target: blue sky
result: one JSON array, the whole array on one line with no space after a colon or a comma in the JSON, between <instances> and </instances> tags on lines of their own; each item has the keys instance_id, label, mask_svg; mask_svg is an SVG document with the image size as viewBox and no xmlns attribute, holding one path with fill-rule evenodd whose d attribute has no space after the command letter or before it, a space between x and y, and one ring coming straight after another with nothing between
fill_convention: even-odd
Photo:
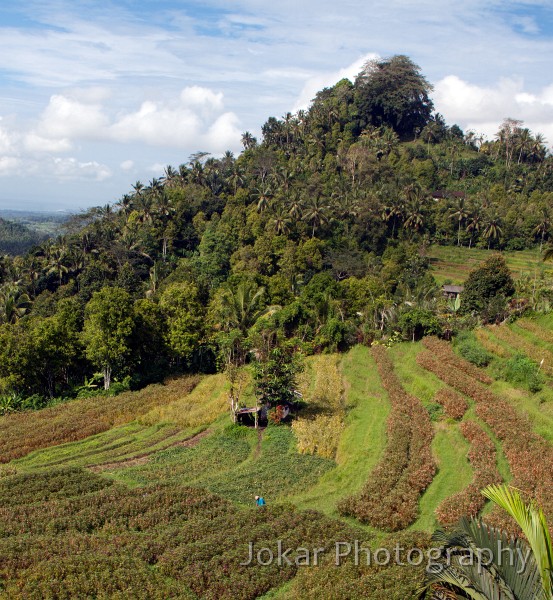
<instances>
[{"instance_id":1,"label":"blue sky","mask_svg":"<svg viewBox=\"0 0 553 600\"><path fill-rule=\"evenodd\" d=\"M0 208L75 209L116 201L139 179L145 182L161 174L166 164L177 166L198 150L219 154L228 149L240 152L240 134L247 129L257 134L266 118L305 107L319 89L345 76L353 78L368 58L403 53L411 57L434 86L433 101L447 121L492 137L504 117L518 118L553 142L553 5L550 0L513 2L506 0L384 0L344 1L313 0L269 2L262 0L151 1L115 0L106 3L92 0L4 0L0 5Z\"/></svg>"}]
</instances>

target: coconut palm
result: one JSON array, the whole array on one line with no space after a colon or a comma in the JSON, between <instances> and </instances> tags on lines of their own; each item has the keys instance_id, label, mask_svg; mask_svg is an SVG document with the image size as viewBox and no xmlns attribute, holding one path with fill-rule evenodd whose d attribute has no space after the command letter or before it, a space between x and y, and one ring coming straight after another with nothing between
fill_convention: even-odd
<instances>
[{"instance_id":1,"label":"coconut palm","mask_svg":"<svg viewBox=\"0 0 553 600\"><path fill-rule=\"evenodd\" d=\"M314 237L317 229L324 223L328 223L329 219L328 214L329 206L323 202L320 198L313 198L306 206L303 216L303 220L310 222L312 226L312 237Z\"/></svg>"},{"instance_id":2,"label":"coconut palm","mask_svg":"<svg viewBox=\"0 0 553 600\"><path fill-rule=\"evenodd\" d=\"M533 556L539 572L544 598L553 599L553 545L551 537L543 511L532 502L528 504L523 501L518 491L505 485L491 485L483 490L482 494L487 498L505 510L519 525L531 548Z\"/></svg>"},{"instance_id":3,"label":"coconut palm","mask_svg":"<svg viewBox=\"0 0 553 600\"><path fill-rule=\"evenodd\" d=\"M467 233L470 233L469 248L471 248L474 237L480 230L482 222L482 215L481 206L478 204L473 204L468 215L466 229Z\"/></svg>"},{"instance_id":4,"label":"coconut palm","mask_svg":"<svg viewBox=\"0 0 553 600\"><path fill-rule=\"evenodd\" d=\"M265 294L265 288L259 287L253 282L242 282L235 288L228 287L221 298L221 302L223 317L226 327L230 329L238 329L245 335L249 328L254 325L261 316L266 313L266 309L261 307L263 298Z\"/></svg>"},{"instance_id":5,"label":"coconut palm","mask_svg":"<svg viewBox=\"0 0 553 600\"><path fill-rule=\"evenodd\" d=\"M534 235L540 236L540 246L539 251L541 255L545 235L549 232L549 229L551 225L550 217L548 209L544 207L542 207L540 219L539 223L536 226L533 231Z\"/></svg>"},{"instance_id":6,"label":"coconut palm","mask_svg":"<svg viewBox=\"0 0 553 600\"><path fill-rule=\"evenodd\" d=\"M452 219L456 219L458 222L458 236L457 245L460 246L460 240L461 224L469 215L466 209L465 204L465 198L458 198L456 207L451 208L451 213L450 215Z\"/></svg>"},{"instance_id":7,"label":"coconut palm","mask_svg":"<svg viewBox=\"0 0 553 600\"><path fill-rule=\"evenodd\" d=\"M26 314L32 304L28 295L16 284L6 284L0 288L0 323L14 323Z\"/></svg>"},{"instance_id":8,"label":"coconut palm","mask_svg":"<svg viewBox=\"0 0 553 600\"><path fill-rule=\"evenodd\" d=\"M553 551L550 536L543 512L532 503L526 505L517 491L505 485L491 485L481 493L508 512L522 529L528 543L520 538L514 538L496 528L487 525L480 519L462 519L454 532L449 533L439 530L434 533L433 540L440 543L440 557L427 568L427 578L432 594L432 600L469 598L473 600L550 600L553 596Z\"/></svg>"},{"instance_id":9,"label":"coconut palm","mask_svg":"<svg viewBox=\"0 0 553 600\"><path fill-rule=\"evenodd\" d=\"M292 220L286 211L283 207L279 207L273 214L271 218L271 224L276 235L287 234L289 231L289 225L291 224Z\"/></svg>"},{"instance_id":10,"label":"coconut palm","mask_svg":"<svg viewBox=\"0 0 553 600\"><path fill-rule=\"evenodd\" d=\"M488 240L488 249L490 249L491 240L494 239L498 242L503 232L501 225L501 221L498 215L494 214L488 217L486 226L483 233L485 238Z\"/></svg>"}]
</instances>

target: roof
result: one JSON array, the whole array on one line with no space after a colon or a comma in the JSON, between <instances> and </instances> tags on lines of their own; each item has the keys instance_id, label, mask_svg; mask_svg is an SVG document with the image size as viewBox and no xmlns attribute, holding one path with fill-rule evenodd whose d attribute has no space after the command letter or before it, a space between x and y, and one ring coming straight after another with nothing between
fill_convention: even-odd
<instances>
[{"instance_id":1,"label":"roof","mask_svg":"<svg viewBox=\"0 0 553 600\"><path fill-rule=\"evenodd\" d=\"M442 285L442 290L447 293L459 293L463 292L464 288L464 286L456 285Z\"/></svg>"},{"instance_id":2,"label":"roof","mask_svg":"<svg viewBox=\"0 0 553 600\"><path fill-rule=\"evenodd\" d=\"M445 198L466 198L466 193L462 191L439 190L431 191L431 196L436 199Z\"/></svg>"}]
</instances>

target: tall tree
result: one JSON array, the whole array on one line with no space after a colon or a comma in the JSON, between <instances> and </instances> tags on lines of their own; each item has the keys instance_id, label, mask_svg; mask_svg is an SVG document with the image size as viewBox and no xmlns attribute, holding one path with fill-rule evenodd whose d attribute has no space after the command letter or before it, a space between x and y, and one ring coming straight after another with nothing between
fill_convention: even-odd
<instances>
[{"instance_id":1,"label":"tall tree","mask_svg":"<svg viewBox=\"0 0 553 600\"><path fill-rule=\"evenodd\" d=\"M82 339L85 346L85 354L95 367L101 369L104 377L104 389L109 390L113 372L124 367L131 351L130 343L134 328L134 314L131 296L124 290L117 288L104 287L101 291L95 292L85 308L85 318Z\"/></svg>"},{"instance_id":2,"label":"tall tree","mask_svg":"<svg viewBox=\"0 0 553 600\"><path fill-rule=\"evenodd\" d=\"M422 130L430 119L433 109L433 104L429 95L432 89L431 85L420 72L420 68L405 55L397 55L390 58L368 61L355 81L355 102L359 111L362 127L371 124L377 126L386 125L392 128L402 138L413 138L417 130Z\"/></svg>"}]
</instances>

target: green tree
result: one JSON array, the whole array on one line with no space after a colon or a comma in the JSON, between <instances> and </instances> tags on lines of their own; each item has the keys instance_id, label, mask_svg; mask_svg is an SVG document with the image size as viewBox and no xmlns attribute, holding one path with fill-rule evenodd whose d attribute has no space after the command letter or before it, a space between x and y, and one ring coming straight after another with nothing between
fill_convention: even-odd
<instances>
[{"instance_id":1,"label":"green tree","mask_svg":"<svg viewBox=\"0 0 553 600\"><path fill-rule=\"evenodd\" d=\"M189 358L200 342L204 333L204 324L203 311L199 299L198 287L188 282L179 282L168 286L161 295L159 305L166 319L167 327L165 335L167 345L174 357L180 360Z\"/></svg>"},{"instance_id":2,"label":"green tree","mask_svg":"<svg viewBox=\"0 0 553 600\"><path fill-rule=\"evenodd\" d=\"M405 55L397 55L390 58L368 61L355 81L355 100L361 120L361 129L371 124L375 126L388 125L403 139L414 137L417 131L423 130L430 118L434 107L429 95L433 88L420 72L420 68Z\"/></svg>"},{"instance_id":3,"label":"green tree","mask_svg":"<svg viewBox=\"0 0 553 600\"><path fill-rule=\"evenodd\" d=\"M497 254L490 257L478 267L469 273L461 296L462 300L461 310L465 313L475 312L485 317L488 310L493 303L499 301L498 305L505 305L505 300L513 295L515 291L515 284L505 261L501 255Z\"/></svg>"},{"instance_id":4,"label":"green tree","mask_svg":"<svg viewBox=\"0 0 553 600\"><path fill-rule=\"evenodd\" d=\"M273 407L279 405L294 402L297 385L297 376L303 369L303 363L293 344L285 343L272 348L254 363L254 374L255 390L259 405L267 404Z\"/></svg>"},{"instance_id":5,"label":"green tree","mask_svg":"<svg viewBox=\"0 0 553 600\"><path fill-rule=\"evenodd\" d=\"M134 330L134 312L132 298L125 290L113 287L104 287L101 291L95 292L85 308L85 317L82 335L86 356L96 368L101 369L104 379L104 387L107 391L110 387L113 372L124 369L131 354L131 341Z\"/></svg>"}]
</instances>

